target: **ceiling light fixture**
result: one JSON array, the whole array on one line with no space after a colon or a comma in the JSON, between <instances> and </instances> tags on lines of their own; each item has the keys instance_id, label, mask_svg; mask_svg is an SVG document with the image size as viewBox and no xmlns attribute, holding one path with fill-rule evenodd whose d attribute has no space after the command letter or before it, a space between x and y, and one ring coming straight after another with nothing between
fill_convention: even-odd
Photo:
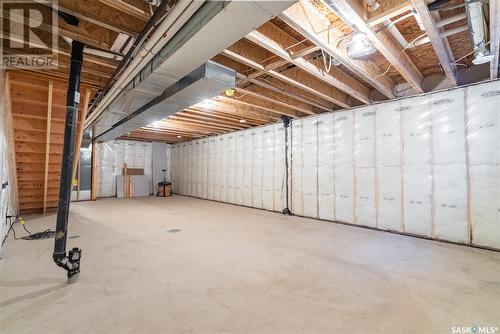
<instances>
[{"instance_id":1,"label":"ceiling light fixture","mask_svg":"<svg viewBox=\"0 0 500 334\"><path fill-rule=\"evenodd\" d=\"M243 124L244 123L246 123L246 120L244 119L240 119L239 122Z\"/></svg>"},{"instance_id":2,"label":"ceiling light fixture","mask_svg":"<svg viewBox=\"0 0 500 334\"><path fill-rule=\"evenodd\" d=\"M183 137L181 135L177 135L176 138L181 139Z\"/></svg>"},{"instance_id":3,"label":"ceiling light fixture","mask_svg":"<svg viewBox=\"0 0 500 334\"><path fill-rule=\"evenodd\" d=\"M377 10L380 6L379 2L375 0L367 0L366 2L368 9L369 12L372 12Z\"/></svg>"},{"instance_id":4,"label":"ceiling light fixture","mask_svg":"<svg viewBox=\"0 0 500 334\"><path fill-rule=\"evenodd\" d=\"M210 107L211 105L212 104L210 99L206 99L202 101L203 102L198 103L198 107L199 106L206 108Z\"/></svg>"},{"instance_id":5,"label":"ceiling light fixture","mask_svg":"<svg viewBox=\"0 0 500 334\"><path fill-rule=\"evenodd\" d=\"M347 43L347 50L348 56L352 59L356 59L365 58L370 55L376 52L376 50L365 34L361 32L356 32L349 43Z\"/></svg>"},{"instance_id":6,"label":"ceiling light fixture","mask_svg":"<svg viewBox=\"0 0 500 334\"><path fill-rule=\"evenodd\" d=\"M473 61L472 59L472 63L475 65L478 65L490 62L493 60L494 60L494 55L490 54L488 50L483 46L483 47L476 52Z\"/></svg>"}]
</instances>

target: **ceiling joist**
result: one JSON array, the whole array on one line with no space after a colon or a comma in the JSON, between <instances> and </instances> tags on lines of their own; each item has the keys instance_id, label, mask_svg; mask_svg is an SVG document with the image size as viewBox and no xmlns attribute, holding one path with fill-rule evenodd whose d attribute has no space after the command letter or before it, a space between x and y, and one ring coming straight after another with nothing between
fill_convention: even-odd
<instances>
[{"instance_id":1,"label":"ceiling joist","mask_svg":"<svg viewBox=\"0 0 500 334\"><path fill-rule=\"evenodd\" d=\"M375 47L403 77L415 90L418 93L423 93L422 82L423 76L408 55L401 47L399 43L394 39L390 32L384 29L376 32L366 24L364 17L366 9L364 8L363 3L355 0L330 0L340 13L335 13L341 17L349 17L348 24L355 25L361 32L366 34L369 40L373 43Z\"/></svg>"},{"instance_id":2,"label":"ceiling joist","mask_svg":"<svg viewBox=\"0 0 500 334\"><path fill-rule=\"evenodd\" d=\"M427 35L432 45L447 79L452 86L457 86L457 81L454 70L452 66L452 58L453 56L449 54L449 51L445 44L437 26L436 22L434 18L431 14L424 0L414 0L415 7L421 19L426 31Z\"/></svg>"},{"instance_id":3,"label":"ceiling joist","mask_svg":"<svg viewBox=\"0 0 500 334\"><path fill-rule=\"evenodd\" d=\"M347 51L337 45L344 36L334 28L326 17L310 4L304 2L300 2L290 7L280 15L280 19L338 61L352 71L357 74L365 81L374 87L389 98L394 98L394 83L389 77L382 75L383 71L379 69L373 61L352 59L347 55Z\"/></svg>"},{"instance_id":4,"label":"ceiling joist","mask_svg":"<svg viewBox=\"0 0 500 334\"><path fill-rule=\"evenodd\" d=\"M343 91L364 103L369 103L369 89L353 78L344 72L333 66L327 71L322 60L318 60L310 62L301 57L292 58L291 56L281 45L293 45L298 42L271 23L267 23L255 31L247 35L247 38L256 44L266 49L276 55L295 65L311 75Z\"/></svg>"}]
</instances>

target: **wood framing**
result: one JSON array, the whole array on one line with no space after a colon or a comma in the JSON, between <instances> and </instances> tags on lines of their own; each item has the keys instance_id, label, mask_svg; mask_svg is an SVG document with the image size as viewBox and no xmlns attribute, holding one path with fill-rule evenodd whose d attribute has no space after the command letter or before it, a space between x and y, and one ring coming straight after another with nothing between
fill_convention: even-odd
<instances>
[{"instance_id":1,"label":"wood framing","mask_svg":"<svg viewBox=\"0 0 500 334\"><path fill-rule=\"evenodd\" d=\"M408 55L404 52L399 44L387 30L381 30L376 32L369 27L365 21L364 16L364 11L363 2L352 0L330 0L341 13L337 13L341 17L349 17L349 24L356 25L361 32L366 34L368 38L381 53L389 62L418 93L423 93L422 82L423 76Z\"/></svg>"},{"instance_id":2,"label":"wood framing","mask_svg":"<svg viewBox=\"0 0 500 334\"><path fill-rule=\"evenodd\" d=\"M489 2L490 10L490 16L489 14L490 22L490 39L491 43L490 46L491 54L493 54L495 58L493 60L490 64L490 78L494 79L498 78L499 67L500 57L500 5L499 1L494 0Z\"/></svg>"},{"instance_id":3,"label":"wood framing","mask_svg":"<svg viewBox=\"0 0 500 334\"><path fill-rule=\"evenodd\" d=\"M125 34L136 37L140 32L144 24L143 20L119 11L113 10L113 8L97 0L73 1L75 0L58 0L58 6L59 10L91 23L116 32Z\"/></svg>"},{"instance_id":4,"label":"wood framing","mask_svg":"<svg viewBox=\"0 0 500 334\"><path fill-rule=\"evenodd\" d=\"M387 20L389 20L394 17L402 14L412 10L412 6L410 2L404 2L401 3L384 10L382 13L379 13L371 17L367 21L367 26L372 27L382 23Z\"/></svg>"},{"instance_id":5,"label":"wood framing","mask_svg":"<svg viewBox=\"0 0 500 334\"><path fill-rule=\"evenodd\" d=\"M48 180L49 167L50 149L51 133L52 111L53 86L53 82L50 80L48 88L47 106L46 127L46 132L45 153L44 176L43 201L43 206L42 211L45 215L47 206L47 196L48 186L49 178Z\"/></svg>"},{"instance_id":6,"label":"wood framing","mask_svg":"<svg viewBox=\"0 0 500 334\"><path fill-rule=\"evenodd\" d=\"M256 62L244 57L239 54L229 50L224 50L222 53L226 56L241 63L260 71L262 71L269 75L289 84L297 87L301 89L340 106L344 108L349 108L348 98L346 94L320 82L316 79L310 80L305 84L304 79L308 76L305 74L298 74L295 70L293 73L293 78L288 75L272 70L268 70L263 66Z\"/></svg>"},{"instance_id":7,"label":"wood framing","mask_svg":"<svg viewBox=\"0 0 500 334\"><path fill-rule=\"evenodd\" d=\"M142 5L143 9L141 9L122 0L98 0L103 3L116 9L127 14L140 19L146 21L148 20L150 16L144 9L145 2L141 1L139 5Z\"/></svg>"},{"instance_id":8,"label":"wood framing","mask_svg":"<svg viewBox=\"0 0 500 334\"><path fill-rule=\"evenodd\" d=\"M452 60L453 56L449 54L449 50L445 47L445 43L442 38L440 34L439 29L434 18L431 14L424 0L414 0L415 8L419 14L426 31L427 35L432 45L447 79L452 86L457 86L457 82L454 70L452 66Z\"/></svg>"},{"instance_id":9,"label":"wood framing","mask_svg":"<svg viewBox=\"0 0 500 334\"><path fill-rule=\"evenodd\" d=\"M16 150L16 157L15 162L18 173L19 207L21 212L43 212L44 206L46 212L58 206L58 199L66 109L66 93L67 87L66 83L56 80L49 80L41 77L13 72L9 72L11 85L13 123L12 127L14 134L14 146ZM90 88L85 85L81 85L82 92Z\"/></svg>"},{"instance_id":10,"label":"wood framing","mask_svg":"<svg viewBox=\"0 0 500 334\"><path fill-rule=\"evenodd\" d=\"M285 33L271 23L267 23L246 36L251 41L293 64L310 74L323 81L341 90L364 103L370 103L369 93L369 89L359 82L334 66L331 66L330 71L325 68L320 60L310 62L301 57L293 57L281 46L292 45L298 42Z\"/></svg>"},{"instance_id":11,"label":"wood framing","mask_svg":"<svg viewBox=\"0 0 500 334\"><path fill-rule=\"evenodd\" d=\"M343 38L342 34L332 27L330 22L326 17L310 4L305 2L299 2L289 8L280 15L280 19L337 60L349 69L360 76L364 80L373 86L383 94L389 98L394 98L394 82L388 77L381 75L383 71L377 67L375 63L369 60L358 60L352 59L348 56L346 51L337 45L339 41Z\"/></svg>"},{"instance_id":12,"label":"wood framing","mask_svg":"<svg viewBox=\"0 0 500 334\"><path fill-rule=\"evenodd\" d=\"M88 109L88 106L90 102L90 89L86 89L84 98L83 103L83 107L79 109L78 117L77 122L77 127L75 136L74 154L73 158L72 175L72 184L76 176L77 168L78 170L79 158L80 154L79 153L84 131L84 124Z\"/></svg>"}]
</instances>

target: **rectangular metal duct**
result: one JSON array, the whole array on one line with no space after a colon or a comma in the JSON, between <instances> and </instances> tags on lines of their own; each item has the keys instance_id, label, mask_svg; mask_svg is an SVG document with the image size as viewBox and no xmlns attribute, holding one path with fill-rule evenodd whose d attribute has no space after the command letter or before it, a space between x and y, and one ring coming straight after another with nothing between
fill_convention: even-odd
<instances>
[{"instance_id":1,"label":"rectangular metal duct","mask_svg":"<svg viewBox=\"0 0 500 334\"><path fill-rule=\"evenodd\" d=\"M136 129L150 124L191 106L200 102L208 98L212 98L228 88L234 87L236 83L236 74L233 70L216 63L209 61L196 69L166 89L158 96L120 120L97 136L98 141L106 141L114 139Z\"/></svg>"},{"instance_id":2,"label":"rectangular metal duct","mask_svg":"<svg viewBox=\"0 0 500 334\"><path fill-rule=\"evenodd\" d=\"M120 94L108 105L104 107L101 114L91 121L95 125L94 138L98 137L111 128L111 126L154 99L170 86L235 42L296 2L298 0L280 0L276 1L205 1L198 10L149 62L132 81L125 86L120 88Z\"/></svg>"}]
</instances>

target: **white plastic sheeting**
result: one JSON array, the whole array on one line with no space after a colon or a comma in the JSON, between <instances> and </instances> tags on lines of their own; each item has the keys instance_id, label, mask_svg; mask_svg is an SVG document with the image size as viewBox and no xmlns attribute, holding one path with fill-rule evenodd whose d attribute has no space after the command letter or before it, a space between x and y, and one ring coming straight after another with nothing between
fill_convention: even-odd
<instances>
[{"instance_id":1,"label":"white plastic sheeting","mask_svg":"<svg viewBox=\"0 0 500 334\"><path fill-rule=\"evenodd\" d=\"M500 249L500 81L486 83L347 110L293 120L290 131L290 208L297 215L343 222L437 239ZM174 173L174 188L177 193L277 211L284 209L284 170L284 130L281 123L201 140L208 143L206 175L214 177L214 191L199 195L185 190L183 173L194 170L194 165L180 163L182 170ZM186 148L194 142L174 145L174 167L180 165L175 160L191 154ZM227 196L229 188L234 188L234 195Z\"/></svg>"},{"instance_id":2,"label":"white plastic sheeting","mask_svg":"<svg viewBox=\"0 0 500 334\"><path fill-rule=\"evenodd\" d=\"M97 197L107 197L116 196L116 175L122 175L122 169L125 162L128 168L144 168L144 174L148 177L149 193L153 193L152 170L152 142L147 142L120 140L113 140L108 142L98 143L97 148L97 167L98 171L96 177L97 188L96 191Z\"/></svg>"},{"instance_id":3,"label":"white plastic sheeting","mask_svg":"<svg viewBox=\"0 0 500 334\"><path fill-rule=\"evenodd\" d=\"M0 70L0 185L5 185L4 189L0 189L0 244L3 242L4 238L8 231L7 220L4 218L8 215L14 215L18 214L17 209L15 206L15 180L12 171L16 169L15 162L11 158L11 154L14 149L9 143L10 132L14 129L7 129L7 109L6 100L7 102L6 94L9 94L9 88L6 84L5 73Z\"/></svg>"},{"instance_id":4,"label":"white plastic sheeting","mask_svg":"<svg viewBox=\"0 0 500 334\"><path fill-rule=\"evenodd\" d=\"M281 211L285 206L284 169L284 132L281 124L276 124L223 135L173 145L172 153L173 179L173 189L175 193L196 197L276 211ZM185 187L187 180L195 180L196 187Z\"/></svg>"},{"instance_id":5,"label":"white plastic sheeting","mask_svg":"<svg viewBox=\"0 0 500 334\"><path fill-rule=\"evenodd\" d=\"M500 248L500 80L489 83L468 87L466 96L467 114L467 120L470 184L470 218L472 222L472 243L485 246Z\"/></svg>"}]
</instances>

